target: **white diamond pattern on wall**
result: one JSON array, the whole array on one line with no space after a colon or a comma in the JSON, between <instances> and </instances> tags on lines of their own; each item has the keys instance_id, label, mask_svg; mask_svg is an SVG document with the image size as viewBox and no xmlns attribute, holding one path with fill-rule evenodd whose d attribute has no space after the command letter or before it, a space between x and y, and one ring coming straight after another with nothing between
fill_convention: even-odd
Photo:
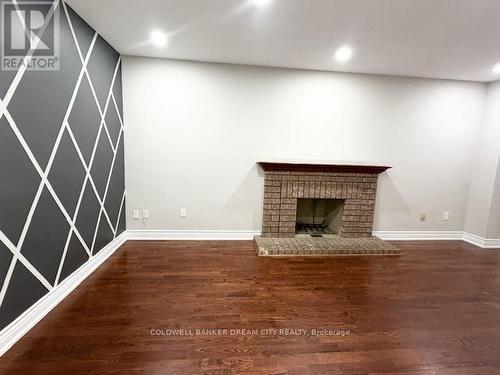
<instances>
[{"instance_id":1,"label":"white diamond pattern on wall","mask_svg":"<svg viewBox=\"0 0 500 375\"><path fill-rule=\"evenodd\" d=\"M45 124L40 120L40 129L33 131L27 123L20 124L26 116L16 116L21 104L29 107L31 98L23 99L16 90L22 81L26 91L30 84L25 68L20 68L12 79L1 70L0 93L6 93L0 99L0 134L12 134L0 138L0 149L12 150L0 167L7 169L6 176L19 174L19 199L30 200L18 210L8 209L7 199L12 200L14 185L0 182L0 216L4 214L3 205L16 217L0 219L0 247L2 264L0 268L0 331L34 303L87 261L124 230L125 196L123 173L123 116L121 112L121 59L118 53L113 49L70 8L63 1L53 0L53 10L58 6L61 20L62 47L70 41L78 53L80 70L69 97L65 97L66 106L65 113L54 140L45 137L44 143L37 143L37 134L43 134ZM64 50L61 54L61 71L46 74L44 81L65 80L64 71L72 71L64 64L73 62L64 60ZM28 62L35 52L32 48L25 58ZM16 100L16 111L10 110L14 96ZM44 108L45 117L50 119L50 108ZM54 123L47 125L53 133ZM19 222L18 230L11 225ZM30 77L36 77L36 72L30 72ZM43 100L48 103L53 99L48 97ZM28 182L35 186L20 186ZM35 124L39 119L29 119ZM50 96L52 92L48 91L43 94ZM89 62L95 61L89 70ZM95 81L99 85L96 92ZM16 173L17 163L20 169ZM55 107L60 108L60 101Z\"/></svg>"}]
</instances>

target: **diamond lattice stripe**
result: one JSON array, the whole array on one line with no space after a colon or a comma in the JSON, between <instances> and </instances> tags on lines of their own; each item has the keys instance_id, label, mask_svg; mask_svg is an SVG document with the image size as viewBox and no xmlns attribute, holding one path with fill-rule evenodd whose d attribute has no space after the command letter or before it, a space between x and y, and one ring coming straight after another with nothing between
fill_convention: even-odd
<instances>
[{"instance_id":1,"label":"diamond lattice stripe","mask_svg":"<svg viewBox=\"0 0 500 375\"><path fill-rule=\"evenodd\" d=\"M118 214L116 222L114 227L115 229L115 237L116 237L118 229L119 223L120 225L120 220L124 205L125 201L126 194L124 190L122 197Z\"/></svg>"},{"instance_id":2,"label":"diamond lattice stripe","mask_svg":"<svg viewBox=\"0 0 500 375\"><path fill-rule=\"evenodd\" d=\"M112 229L114 236L116 233L113 224L112 224L104 204L108 190L110 177L112 172L117 152L117 150L120 140L121 132L120 130L120 135L115 146L111 143L111 147L113 151L113 158L112 162L108 176L104 195L102 201L100 198L95 184L91 176L90 177L91 182L94 190L98 197L99 201L101 205L101 210L98 221L92 247L92 251L94 246L97 233L102 215L103 213L109 225ZM117 72L121 62L121 58L119 58L116 66L106 102L105 107L103 111L100 110L101 116L101 128L98 135L100 135L102 128L107 129L106 128L105 116L107 111L111 100L112 95L112 91L116 77ZM89 82L97 104L98 102L92 82L89 75ZM107 135L107 139L111 142L111 137L110 139L109 134L106 130ZM97 147L97 142L95 146Z\"/></svg>"},{"instance_id":3,"label":"diamond lattice stripe","mask_svg":"<svg viewBox=\"0 0 500 375\"><path fill-rule=\"evenodd\" d=\"M18 260L48 289L51 290L51 285L31 264L20 252L20 247L12 244L8 238L0 231L0 241L12 252L13 256L6 276L0 291L0 306L1 306L7 290L15 265ZM29 50L15 76L9 87L3 100L0 100L0 118L7 113L7 107L16 89L20 82L33 55L36 50L41 39L38 38ZM59 0L55 0L50 10L45 22L40 31L39 36L41 36L47 27L56 9L59 5ZM16 0L12 0L17 10L17 14L22 22L23 19ZM35 201L39 199L43 186L41 183L40 186L35 197ZM33 213L35 205L32 205L27 221ZM13 123L9 119L10 115L6 116L6 117L10 125ZM40 175L40 168L36 170ZM20 135L14 131L16 136Z\"/></svg>"},{"instance_id":4,"label":"diamond lattice stripe","mask_svg":"<svg viewBox=\"0 0 500 375\"><path fill-rule=\"evenodd\" d=\"M12 252L13 256L6 276L3 283L0 292L0 306L2 305L16 262L19 261L50 291L51 285L20 252L20 246L15 246L0 230L0 241ZM8 105L13 96L16 89L20 82L33 55L36 50L41 39L39 37L23 59L23 63L17 72L8 89L3 100L0 100L0 118L4 115L12 128L13 120L7 110ZM39 35L42 35L50 21L56 9L59 5L59 0L55 0L52 5L45 22L40 31ZM15 134L26 151L32 163L34 159L33 154L25 148L26 144L23 139L19 138L20 133L13 128ZM35 196L35 201L39 200L43 185L41 184ZM23 19L17 4L17 0L12 0L17 9L18 18ZM26 222L32 217L35 205L37 204L33 204ZM40 175L41 169L34 164L37 171Z\"/></svg>"},{"instance_id":5,"label":"diamond lattice stripe","mask_svg":"<svg viewBox=\"0 0 500 375\"><path fill-rule=\"evenodd\" d=\"M118 147L122 137L123 133L123 127L122 127L119 134L114 153L113 158L111 165L110 172L109 170L103 201L105 203L108 192L111 179L114 166L116 159ZM94 251L94 249L99 228L100 221L102 217L102 214L106 214L106 210L103 203L101 208L101 212L99 216L98 223L98 224L95 231L94 236L92 247L92 254ZM114 236L116 236L116 232L115 227L112 223L110 226L113 232ZM109 103L109 98L108 101Z\"/></svg>"},{"instance_id":6,"label":"diamond lattice stripe","mask_svg":"<svg viewBox=\"0 0 500 375\"><path fill-rule=\"evenodd\" d=\"M84 68L82 68L63 122L57 137L46 168L44 172L40 166L14 121L7 108L3 107L3 113L17 138L26 152L30 160L42 179L25 224L20 238L16 248L10 269L13 269L17 261L22 255L20 252L35 210L41 195L44 186L47 188L66 219L86 250L89 251L69 215L56 194L52 186L48 180L48 176L52 165L65 128L67 123L67 118L71 109L84 73ZM4 286L0 295L0 302L2 302L13 272L8 272L4 282ZM45 287L47 281L37 272L33 272L32 269L36 269L30 264L26 267ZM6 244L8 248L12 251L12 247ZM16 84L19 84L19 80Z\"/></svg>"},{"instance_id":7,"label":"diamond lattice stripe","mask_svg":"<svg viewBox=\"0 0 500 375\"><path fill-rule=\"evenodd\" d=\"M28 52L23 60L24 64L22 64L6 93L4 100L0 101L0 117L5 116L14 133L20 142L34 166L36 170L42 178L40 185L36 194L25 224L23 229L23 233L17 246L11 243L9 239L0 231L0 239L12 253L13 257L3 284L0 294L0 306L1 306L10 282L16 262L19 261L49 290L53 287L50 284L36 269L20 252L20 249L35 208L44 186L44 173L36 161L31 151L21 135L7 109L7 107L16 89L19 84L34 53L40 40L40 37ZM41 30L39 35L42 35L50 21L56 9L59 5L59 0L55 0L51 8L49 14ZM23 20L18 7L16 0L13 0L17 10L19 18Z\"/></svg>"},{"instance_id":8,"label":"diamond lattice stripe","mask_svg":"<svg viewBox=\"0 0 500 375\"><path fill-rule=\"evenodd\" d=\"M116 237L116 230L114 225L113 225L104 205L105 198L101 199L98 192L94 181L90 172L95 159L97 147L103 128L106 133L109 142L112 141L106 128L105 118L104 120L106 110L101 110L87 67L93 49L98 35L95 33L86 58L87 64L84 64L84 72L91 88L95 103L101 116L101 124L98 131L94 145L91 158L89 164L87 165L77 141L69 124L66 125L71 139L77 151L80 160L86 172L86 176L80 192L76 210L72 219L76 223L82 199L85 191L85 187L88 182L91 185L95 195L101 207L94 236L92 247L89 252L85 244L85 248L91 258L96 235L103 213L113 233L113 237ZM58 285L61 275L73 231L71 229L68 234L63 254L60 261L56 278L55 285ZM70 26L70 29L81 59L83 60L83 56L66 6L63 2L63 7ZM113 87L117 72L121 62L120 57L117 62L106 105L108 108L109 98ZM113 159L116 159L116 147L110 143L113 153ZM112 163L110 174L113 166Z\"/></svg>"},{"instance_id":9,"label":"diamond lattice stripe","mask_svg":"<svg viewBox=\"0 0 500 375\"><path fill-rule=\"evenodd\" d=\"M11 260L11 264L9 268L8 273L12 274L16 261L20 261L48 290L52 289L52 286L38 271L19 251L14 244L12 244L8 238L0 230L0 241L5 244L7 248L11 251L13 255L13 259ZM2 288L2 299L7 288L7 283L7 277Z\"/></svg>"},{"instance_id":10,"label":"diamond lattice stripe","mask_svg":"<svg viewBox=\"0 0 500 375\"><path fill-rule=\"evenodd\" d=\"M69 215L55 192L48 178L52 166L64 131L68 127L67 122L70 113L84 73L85 64L82 68L75 87L66 113L58 134L45 171L42 170L31 150L29 146L20 132L17 127L14 120L7 109L5 111L5 115L24 148L36 169L42 178L42 184L46 185L49 191L60 208L63 214L69 222L70 226L74 227L74 223L70 219ZM29 223L29 219L19 242L18 247L21 247L24 240ZM89 55L87 59L84 63L88 63ZM75 230L76 235L79 236L78 231ZM33 203L36 205L37 201Z\"/></svg>"},{"instance_id":11,"label":"diamond lattice stripe","mask_svg":"<svg viewBox=\"0 0 500 375\"><path fill-rule=\"evenodd\" d=\"M120 134L115 147L116 152L118 152L118 149L120 140L120 136L124 137L125 133L124 122L123 124L122 116L120 112L115 98L114 93L111 94L111 95L115 108L117 114L120 122ZM124 190L118 214L114 228L115 235L115 237L117 232L121 214L122 212L125 201L126 192Z\"/></svg>"},{"instance_id":12,"label":"diamond lattice stripe","mask_svg":"<svg viewBox=\"0 0 500 375\"><path fill-rule=\"evenodd\" d=\"M91 159L88 165L86 163L83 157L79 146L69 125L68 130L84 167L86 169L88 178L107 219L108 223L112 226L109 216L104 206L104 200L101 200L94 181L90 173L94 161L97 144L104 127L109 142L114 154L116 154L116 149L112 143L106 127L105 116L109 101L109 93L105 109L101 109L90 75L87 68L90 57L95 45L98 35L96 32L95 34L87 55L87 64L84 65L84 70L88 81L98 110L101 117L101 124L96 137ZM63 7L68 20L71 32L81 59L83 60L84 58L80 48L66 4L63 2ZM110 93L112 93L112 89L116 78L116 74L121 63L121 56L117 62L111 84Z\"/></svg>"}]
</instances>

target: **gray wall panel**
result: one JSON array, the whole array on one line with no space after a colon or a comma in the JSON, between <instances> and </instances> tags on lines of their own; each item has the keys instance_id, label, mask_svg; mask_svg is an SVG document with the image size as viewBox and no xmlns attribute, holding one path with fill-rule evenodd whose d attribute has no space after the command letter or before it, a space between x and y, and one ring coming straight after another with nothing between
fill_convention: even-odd
<instances>
[{"instance_id":1,"label":"gray wall panel","mask_svg":"<svg viewBox=\"0 0 500 375\"><path fill-rule=\"evenodd\" d=\"M0 284L5 286L0 294L0 329L4 328L39 299L80 267L124 230L124 208L120 211L122 197L124 193L122 143L116 156L114 149L123 129L115 108L115 100L121 112L121 72L114 79L114 73L121 71L119 54L67 5L61 2L58 4L60 25L60 71L42 71L26 70L19 81L13 81L16 72L0 70L0 97L4 102L9 88L14 93L7 107L8 114L0 113ZM93 185L102 198L111 173L108 199L101 205ZM78 48L84 57L89 53L88 82ZM101 118L99 104L103 111L108 98L112 98L108 109ZM112 148L104 126L108 126L113 142ZM40 173L47 173L49 182L42 181ZM24 257L19 258L11 248L17 248ZM76 40L70 30L70 22L74 29ZM91 171L88 180L85 175L87 169ZM110 164L117 158L112 172ZM100 126L102 135L98 140ZM11 262L14 266L8 273Z\"/></svg>"}]
</instances>

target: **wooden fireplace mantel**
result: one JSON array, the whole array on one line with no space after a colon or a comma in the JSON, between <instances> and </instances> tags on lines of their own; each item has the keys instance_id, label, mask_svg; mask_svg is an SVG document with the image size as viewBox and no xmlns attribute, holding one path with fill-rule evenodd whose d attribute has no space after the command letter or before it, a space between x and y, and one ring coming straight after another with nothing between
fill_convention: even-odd
<instances>
[{"instance_id":1,"label":"wooden fireplace mantel","mask_svg":"<svg viewBox=\"0 0 500 375\"><path fill-rule=\"evenodd\" d=\"M280 162L261 162L256 163L266 171L278 171L323 172L355 173L379 174L391 168L390 166L368 165L329 164L322 164L320 163L316 164L302 163Z\"/></svg>"}]
</instances>

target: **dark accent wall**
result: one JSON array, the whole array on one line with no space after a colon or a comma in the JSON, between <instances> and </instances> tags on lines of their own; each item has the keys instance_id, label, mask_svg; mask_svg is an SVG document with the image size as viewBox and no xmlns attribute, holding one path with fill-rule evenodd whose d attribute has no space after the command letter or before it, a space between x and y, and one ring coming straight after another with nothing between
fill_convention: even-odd
<instances>
[{"instance_id":1,"label":"dark accent wall","mask_svg":"<svg viewBox=\"0 0 500 375\"><path fill-rule=\"evenodd\" d=\"M58 15L60 23L60 71L25 71L21 76L16 72L0 70L0 97L7 110L0 112L0 331L94 256L125 229L124 159L122 113L121 71L119 54L66 4L60 2Z\"/></svg>"}]
</instances>

